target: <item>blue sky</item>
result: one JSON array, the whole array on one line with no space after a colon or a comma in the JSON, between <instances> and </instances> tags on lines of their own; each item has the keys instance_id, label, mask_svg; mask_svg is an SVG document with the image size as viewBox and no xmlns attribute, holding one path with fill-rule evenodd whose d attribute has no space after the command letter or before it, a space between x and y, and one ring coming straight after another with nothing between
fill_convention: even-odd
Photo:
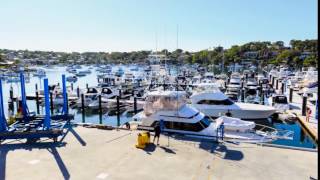
<instances>
[{"instance_id":1,"label":"blue sky","mask_svg":"<svg viewBox=\"0 0 320 180\"><path fill-rule=\"evenodd\" d=\"M236 44L241 44L251 41L271 41L282 40L286 43L292 39L317 39L317 0L311 0L179 0L76 0L0 0L0 48L16 49L67 51L77 51L81 52L88 51L103 51L107 52L116 51L151 50L166 48L170 50L177 49L177 28L178 30L178 47L190 51L195 51L220 45L227 47Z\"/></svg>"}]
</instances>

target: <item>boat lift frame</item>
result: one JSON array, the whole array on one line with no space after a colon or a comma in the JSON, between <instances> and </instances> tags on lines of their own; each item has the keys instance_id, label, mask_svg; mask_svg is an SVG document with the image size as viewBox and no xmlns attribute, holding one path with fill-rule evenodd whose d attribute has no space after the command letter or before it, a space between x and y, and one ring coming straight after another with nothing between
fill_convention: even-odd
<instances>
[{"instance_id":1,"label":"boat lift frame","mask_svg":"<svg viewBox=\"0 0 320 180\"><path fill-rule=\"evenodd\" d=\"M66 134L67 130L63 131L70 125L70 121L74 119L74 115L68 114L68 100L66 91L66 82L65 75L62 75L63 95L64 101L62 114L58 115L51 116L50 113L49 90L47 77L44 80L44 85L45 107L45 115L40 115L36 116L29 113L29 111L26 100L25 85L24 77L23 73L20 73L21 92L22 110L23 118L16 118L16 122L9 126L8 127L4 112L3 104L4 102L3 98L2 83L0 78L0 142L9 139L27 139L27 142L34 142L42 138L50 138L57 142L57 138L62 135Z\"/></svg>"}]
</instances>

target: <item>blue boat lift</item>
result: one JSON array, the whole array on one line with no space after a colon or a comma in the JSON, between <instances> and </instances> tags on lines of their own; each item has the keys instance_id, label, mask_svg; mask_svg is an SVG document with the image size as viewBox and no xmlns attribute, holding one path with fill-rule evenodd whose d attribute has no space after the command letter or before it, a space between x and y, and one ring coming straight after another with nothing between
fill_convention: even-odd
<instances>
[{"instance_id":1,"label":"blue boat lift","mask_svg":"<svg viewBox=\"0 0 320 180\"><path fill-rule=\"evenodd\" d=\"M66 80L65 75L62 75L63 97L64 100L62 112L61 114L51 116L50 112L49 89L48 82L48 78L44 79L44 86L45 108L45 115L37 115L30 113L27 105L26 98L25 85L25 81L23 73L21 71L20 75L21 95L22 117L16 118L16 122L9 126L8 126L4 111L4 104L2 85L1 78L0 81L0 142L9 139L27 139L27 142L35 142L41 138L48 138L53 139L54 142L57 142L58 137L66 134L68 128L70 124L70 121L74 119L74 116L68 113L68 101L66 85Z\"/></svg>"}]
</instances>

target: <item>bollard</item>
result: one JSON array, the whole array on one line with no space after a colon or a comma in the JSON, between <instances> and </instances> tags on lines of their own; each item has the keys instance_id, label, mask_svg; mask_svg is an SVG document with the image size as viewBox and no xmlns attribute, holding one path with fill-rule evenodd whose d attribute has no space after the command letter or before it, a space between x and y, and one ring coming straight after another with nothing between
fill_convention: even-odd
<instances>
[{"instance_id":1,"label":"bollard","mask_svg":"<svg viewBox=\"0 0 320 180\"><path fill-rule=\"evenodd\" d=\"M81 94L81 103L82 117L82 122L85 123L85 108L84 105L85 107L84 102L84 94Z\"/></svg>"},{"instance_id":2,"label":"bollard","mask_svg":"<svg viewBox=\"0 0 320 180\"><path fill-rule=\"evenodd\" d=\"M303 94L302 110L302 116L306 116L307 102L307 94Z\"/></svg>"},{"instance_id":3,"label":"bollard","mask_svg":"<svg viewBox=\"0 0 320 180\"><path fill-rule=\"evenodd\" d=\"M293 92L293 88L291 87L290 86L289 95L289 102L292 103Z\"/></svg>"},{"instance_id":4,"label":"bollard","mask_svg":"<svg viewBox=\"0 0 320 180\"><path fill-rule=\"evenodd\" d=\"M279 86L278 88L279 84L279 80L277 79L276 79L276 90L278 90Z\"/></svg>"},{"instance_id":5,"label":"bollard","mask_svg":"<svg viewBox=\"0 0 320 180\"><path fill-rule=\"evenodd\" d=\"M99 124L102 124L102 105L101 98L101 94L98 96L99 100Z\"/></svg>"},{"instance_id":6,"label":"bollard","mask_svg":"<svg viewBox=\"0 0 320 180\"><path fill-rule=\"evenodd\" d=\"M137 114L137 99L135 95L134 98L134 113Z\"/></svg>"},{"instance_id":7,"label":"bollard","mask_svg":"<svg viewBox=\"0 0 320 180\"><path fill-rule=\"evenodd\" d=\"M120 98L121 97L117 96L117 127L121 126L120 125L120 101L119 103Z\"/></svg>"},{"instance_id":8,"label":"bollard","mask_svg":"<svg viewBox=\"0 0 320 180\"><path fill-rule=\"evenodd\" d=\"M54 108L53 103L53 95L51 91L50 94L50 104L51 114L55 113L53 112Z\"/></svg>"}]
</instances>

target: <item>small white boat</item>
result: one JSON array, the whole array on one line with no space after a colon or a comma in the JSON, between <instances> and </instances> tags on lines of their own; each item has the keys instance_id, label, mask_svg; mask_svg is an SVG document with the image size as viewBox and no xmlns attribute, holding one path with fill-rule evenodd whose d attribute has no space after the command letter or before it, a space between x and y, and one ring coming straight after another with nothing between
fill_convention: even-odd
<instances>
[{"instance_id":1,"label":"small white boat","mask_svg":"<svg viewBox=\"0 0 320 180\"><path fill-rule=\"evenodd\" d=\"M33 76L36 77L45 77L46 75L46 74L45 70L41 69L38 69L34 74L33 72Z\"/></svg>"},{"instance_id":2,"label":"small white boat","mask_svg":"<svg viewBox=\"0 0 320 180\"><path fill-rule=\"evenodd\" d=\"M82 77L87 75L87 73L83 71L80 71L74 74L77 75L75 76Z\"/></svg>"},{"instance_id":3,"label":"small white boat","mask_svg":"<svg viewBox=\"0 0 320 180\"><path fill-rule=\"evenodd\" d=\"M76 82L77 81L77 77L75 76L68 76L66 79L66 81L71 82Z\"/></svg>"},{"instance_id":4,"label":"small white boat","mask_svg":"<svg viewBox=\"0 0 320 180\"><path fill-rule=\"evenodd\" d=\"M218 126L222 124L223 122L225 130L230 130L234 131L245 132L253 129L254 127L255 129L255 123L251 121L244 121L238 118L229 117L225 116L222 116L218 118L213 121L216 122L216 126Z\"/></svg>"}]
</instances>

